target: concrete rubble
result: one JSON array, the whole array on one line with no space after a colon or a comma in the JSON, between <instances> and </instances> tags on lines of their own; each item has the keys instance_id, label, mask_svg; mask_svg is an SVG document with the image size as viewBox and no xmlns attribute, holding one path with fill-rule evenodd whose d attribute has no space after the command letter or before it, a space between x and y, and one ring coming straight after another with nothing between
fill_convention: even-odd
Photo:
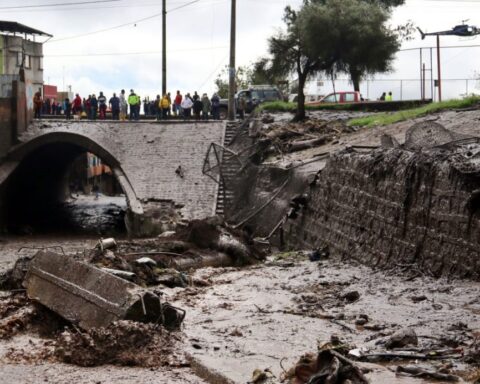
<instances>
[{"instance_id":1,"label":"concrete rubble","mask_svg":"<svg viewBox=\"0 0 480 384\"><path fill-rule=\"evenodd\" d=\"M36 301L52 310L67 320L85 329L106 327L115 321L124 320L159 323L169 328L178 328L183 320L186 313L163 302L161 295L145 290L134 284L107 272L82 262L76 261L71 257L50 252L40 252L35 255L30 263L24 282L29 299Z\"/></svg>"}]
</instances>

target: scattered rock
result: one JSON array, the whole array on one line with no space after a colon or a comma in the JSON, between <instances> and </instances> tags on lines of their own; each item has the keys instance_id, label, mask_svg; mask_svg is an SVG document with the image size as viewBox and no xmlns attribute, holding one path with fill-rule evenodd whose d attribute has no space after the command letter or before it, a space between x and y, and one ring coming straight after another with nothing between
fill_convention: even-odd
<instances>
[{"instance_id":1,"label":"scattered rock","mask_svg":"<svg viewBox=\"0 0 480 384\"><path fill-rule=\"evenodd\" d=\"M418 303L424 301L428 299L425 295L421 295L419 296L413 296L409 298L415 303Z\"/></svg>"},{"instance_id":2,"label":"scattered rock","mask_svg":"<svg viewBox=\"0 0 480 384\"><path fill-rule=\"evenodd\" d=\"M411 328L405 328L393 334L386 343L385 346L388 349L401 348L405 347L409 345L418 346L418 339L415 331Z\"/></svg>"},{"instance_id":3,"label":"scattered rock","mask_svg":"<svg viewBox=\"0 0 480 384\"><path fill-rule=\"evenodd\" d=\"M342 299L343 299L348 303L352 303L358 301L360 298L360 293L357 291L351 291L342 295Z\"/></svg>"}]
</instances>

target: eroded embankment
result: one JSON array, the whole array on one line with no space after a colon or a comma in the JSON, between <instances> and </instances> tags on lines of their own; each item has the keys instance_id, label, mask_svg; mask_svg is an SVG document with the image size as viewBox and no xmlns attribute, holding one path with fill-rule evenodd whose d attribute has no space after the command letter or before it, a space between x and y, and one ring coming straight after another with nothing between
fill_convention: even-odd
<instances>
[{"instance_id":1,"label":"eroded embankment","mask_svg":"<svg viewBox=\"0 0 480 384\"><path fill-rule=\"evenodd\" d=\"M309 202L296 219L288 221L285 226L285 240L290 247L318 247L327 244L333 253L348 258L354 258L368 264L382 267L413 264L419 265L424 272L431 272L434 276L447 275L480 278L479 232L480 226L479 216L480 202L477 197L480 186L480 179L475 169L467 167L476 163L468 159L469 146L461 146L454 149L435 149L423 152L414 152L403 149L381 149L370 153L344 152L333 156L321 173L317 183L309 188Z\"/></svg>"},{"instance_id":2,"label":"eroded embankment","mask_svg":"<svg viewBox=\"0 0 480 384\"><path fill-rule=\"evenodd\" d=\"M415 127L407 133L407 141L404 145L365 151L350 149L331 155L325 166L312 164L275 173L270 166L255 170L256 180L251 180L252 172L244 177L249 181L237 195L236 208L244 203L245 208L233 217L234 221L247 216L246 224L259 236L268 235L271 229L278 227L276 235L279 243L289 249L313 249L327 246L333 255L356 259L366 264L383 268L416 266L425 274L475 278L480 278L480 146L477 139L461 137L437 125L429 124ZM258 178L269 180L268 188ZM253 214L255 208L269 205ZM281 214L277 207L283 207ZM280 223L283 216L286 222Z\"/></svg>"}]
</instances>

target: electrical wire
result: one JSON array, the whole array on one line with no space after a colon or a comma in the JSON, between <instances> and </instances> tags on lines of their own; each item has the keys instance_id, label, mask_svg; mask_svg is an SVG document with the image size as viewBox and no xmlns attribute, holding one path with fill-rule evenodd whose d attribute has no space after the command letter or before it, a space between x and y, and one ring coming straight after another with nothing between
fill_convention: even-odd
<instances>
[{"instance_id":1,"label":"electrical wire","mask_svg":"<svg viewBox=\"0 0 480 384\"><path fill-rule=\"evenodd\" d=\"M93 56L97 57L102 56L117 56L140 55L151 55L162 54L162 51L143 51L138 52L109 52L101 53L103 52L80 54L45 54L44 57L49 58L72 57L88 57ZM168 50L167 53L182 52L204 51L226 49L230 47L226 46L217 46L215 47L205 47L191 48Z\"/></svg>"},{"instance_id":2,"label":"electrical wire","mask_svg":"<svg viewBox=\"0 0 480 384\"><path fill-rule=\"evenodd\" d=\"M167 10L167 13L171 13L175 11L186 7L190 5L192 5L199 2L201 0L194 0L190 2L177 7L173 8L169 10Z\"/></svg>"},{"instance_id":3,"label":"electrical wire","mask_svg":"<svg viewBox=\"0 0 480 384\"><path fill-rule=\"evenodd\" d=\"M51 43L75 39L105 32L118 29L125 27L135 25L139 23L162 16L163 14L163 10L162 12L156 13L147 17L126 23L111 27L99 30L72 36L67 36L67 37L49 40L48 43ZM166 12L170 13L196 3L200 2L200 0L195 0L177 7ZM120 1L116 0L114 1Z\"/></svg>"},{"instance_id":4,"label":"electrical wire","mask_svg":"<svg viewBox=\"0 0 480 384\"><path fill-rule=\"evenodd\" d=\"M97 0L95 1L85 1L73 3L60 3L50 4L30 5L14 6L0 7L0 10L18 9L33 8L54 7L70 6L75 5L75 6L79 5L90 4L119 2L122 0Z\"/></svg>"}]
</instances>

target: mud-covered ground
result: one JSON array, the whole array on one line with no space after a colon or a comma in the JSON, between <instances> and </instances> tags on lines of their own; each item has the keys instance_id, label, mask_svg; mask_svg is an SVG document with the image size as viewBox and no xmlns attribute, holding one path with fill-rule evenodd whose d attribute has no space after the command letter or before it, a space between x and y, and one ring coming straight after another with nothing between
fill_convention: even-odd
<instances>
[{"instance_id":1,"label":"mud-covered ground","mask_svg":"<svg viewBox=\"0 0 480 384\"><path fill-rule=\"evenodd\" d=\"M326 143L300 151L271 155L266 162L284 166L300 163L325 153L330 153L341 150L349 146L380 146L380 138L385 134L392 136L401 144L405 142L405 132L416 123L426 121L434 121L457 133L476 136L480 136L479 124L480 120L480 110L466 111L452 111L439 112L418 118L397 123L391 125L375 127L350 127L343 132L337 132ZM325 122L334 122L346 125L346 121L352 118L367 115L362 113L346 112L316 111L308 113L311 120ZM267 124L263 124L263 130L268 131L271 126L288 126L292 115L288 113L271 114L274 122ZM297 136L296 140L310 140L311 136Z\"/></svg>"},{"instance_id":2,"label":"mud-covered ground","mask_svg":"<svg viewBox=\"0 0 480 384\"><path fill-rule=\"evenodd\" d=\"M328 260L311 262L302 252L273 256L265 263L245 268L207 268L199 270L192 275L200 280L209 282L211 286L164 289L168 300L185 309L187 314L175 352L192 358L192 366L170 366L142 368L113 365L85 368L48 358L43 361L34 357L52 343L33 329L27 332L20 332L12 338L0 341L0 383L34 383L47 381L53 383L148 383L161 382L184 383L204 383L197 373L210 380L244 383L251 379L255 369L269 369L275 375L274 382L279 382L282 373L294 365L302 355L313 351L336 335L351 349L361 348L363 355L385 351L385 343L394 332L407 327L414 329L418 338L418 345L407 348L421 355L434 351L448 351L448 357L438 360L401 360L359 363L373 370L366 376L374 383L429 383L434 381L398 376L394 372L397 366L418 366L463 377L466 382L473 382L479 375L471 363L476 341L480 335L480 284L468 281L435 280L417 271L398 269L390 271L374 271L366 267ZM39 246L61 245L66 252L77 252L95 245L95 239L4 239L0 244L1 269L10 268L18 255L16 251L20 245ZM367 318L368 322L359 326L359 319ZM344 295L356 291L358 295Z\"/></svg>"},{"instance_id":3,"label":"mud-covered ground","mask_svg":"<svg viewBox=\"0 0 480 384\"><path fill-rule=\"evenodd\" d=\"M466 281L435 280L414 271L404 273L398 270L388 272L372 270L366 267L331 261L317 262L306 261L304 257L293 254L293 258L279 260L242 270L201 270L196 273L200 278L212 280L213 285L206 289L180 291L178 304L187 309L189 314L185 323L185 331L190 341L190 352L206 365L213 366L230 379L241 382L256 369L270 369L278 379L284 370L294 365L300 356L311 351L316 351L318 346L329 341L334 334L354 349L361 348L364 354L385 351L385 342L394 332L409 326L417 333L418 346L410 349L420 353L449 349L458 351L455 358L421 362L417 365L437 370L451 362L451 372L463 377L469 382L480 375L475 369L465 363L470 360L460 357L462 353L468 355L480 335L480 284ZM416 364L414 360L399 360L388 363L384 362L374 366L369 376L372 383L420 383L429 381L395 376L391 369L401 366ZM356 291L359 299L348 300L344 295ZM359 325L361 318L369 319L364 325Z\"/></svg>"}]
</instances>

